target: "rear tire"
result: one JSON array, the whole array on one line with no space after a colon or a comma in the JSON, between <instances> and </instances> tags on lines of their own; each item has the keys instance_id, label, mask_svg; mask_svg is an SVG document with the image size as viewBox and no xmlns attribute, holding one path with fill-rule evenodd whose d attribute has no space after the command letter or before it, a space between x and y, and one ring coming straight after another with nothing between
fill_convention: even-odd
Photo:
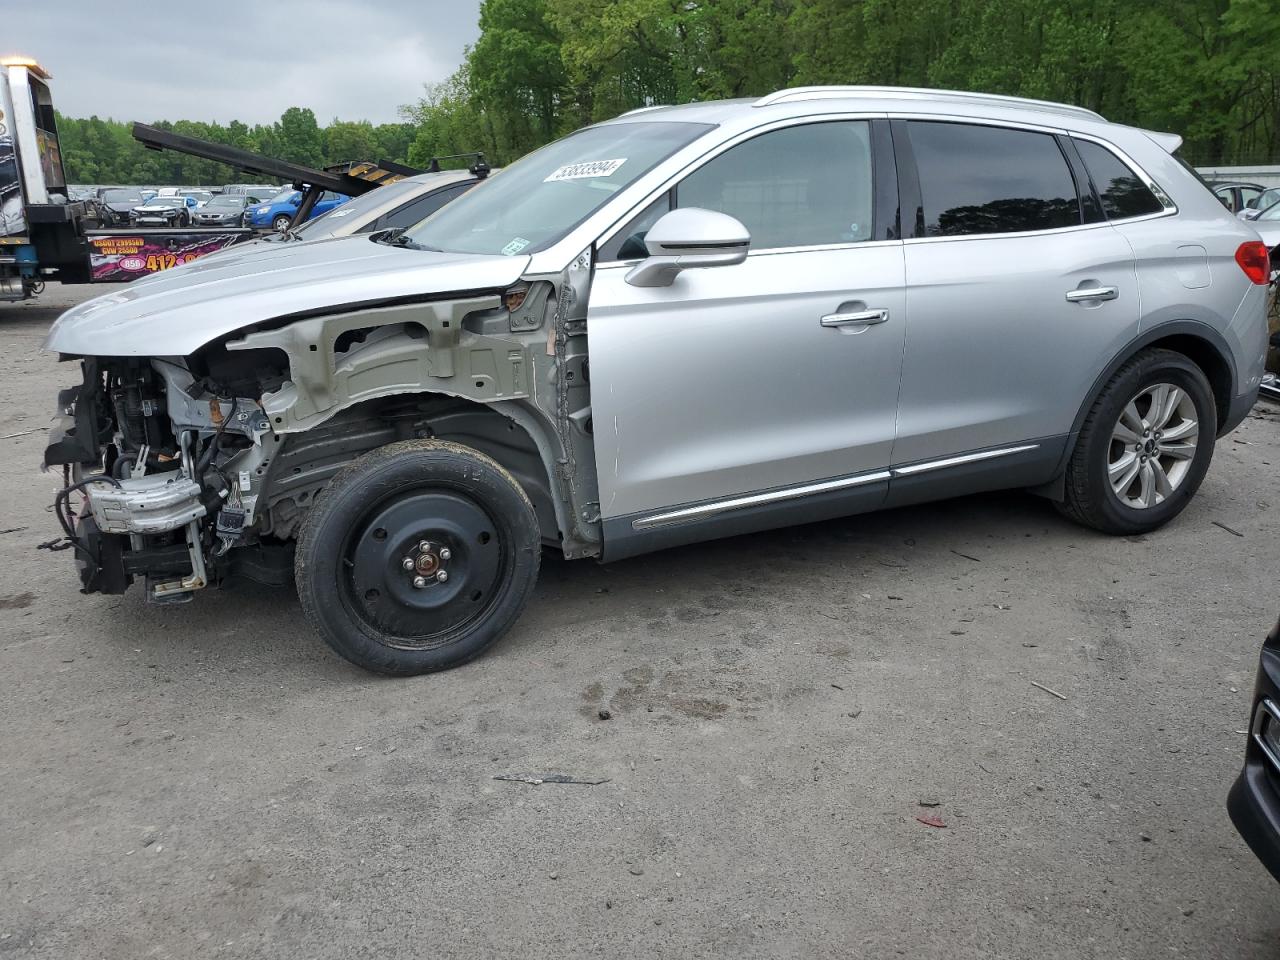
<instances>
[{"instance_id":1,"label":"rear tire","mask_svg":"<svg viewBox=\"0 0 1280 960\"><path fill-rule=\"evenodd\" d=\"M409 676L453 668L481 654L504 634L519 616L532 594L540 562L540 532L532 504L514 477L494 460L461 444L432 440L413 440L389 444L360 457L335 476L311 509L298 540L294 573L304 613L315 629L336 652L354 664L382 674Z\"/></svg>"},{"instance_id":2,"label":"rear tire","mask_svg":"<svg viewBox=\"0 0 1280 960\"><path fill-rule=\"evenodd\" d=\"M1203 371L1185 355L1169 350L1152 348L1135 355L1113 375L1091 407L1065 471L1065 501L1058 507L1063 514L1080 523L1110 534L1129 535L1155 530L1179 514L1196 492L1210 465L1217 432L1217 413L1213 392Z\"/></svg>"}]
</instances>

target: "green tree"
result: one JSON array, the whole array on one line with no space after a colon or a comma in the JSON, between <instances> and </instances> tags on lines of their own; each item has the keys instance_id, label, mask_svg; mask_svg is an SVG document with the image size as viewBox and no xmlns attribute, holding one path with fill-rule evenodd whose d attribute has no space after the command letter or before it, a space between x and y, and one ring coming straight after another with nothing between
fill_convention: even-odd
<instances>
[{"instance_id":1,"label":"green tree","mask_svg":"<svg viewBox=\"0 0 1280 960\"><path fill-rule=\"evenodd\" d=\"M324 152L323 138L312 109L294 106L285 110L277 126L280 158L293 162L315 167L323 164Z\"/></svg>"}]
</instances>

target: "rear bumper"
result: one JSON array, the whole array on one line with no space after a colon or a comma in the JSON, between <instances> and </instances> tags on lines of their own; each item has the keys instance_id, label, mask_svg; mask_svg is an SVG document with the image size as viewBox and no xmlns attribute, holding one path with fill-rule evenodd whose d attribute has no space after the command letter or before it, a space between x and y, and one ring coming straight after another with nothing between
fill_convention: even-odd
<instances>
[{"instance_id":1,"label":"rear bumper","mask_svg":"<svg viewBox=\"0 0 1280 960\"><path fill-rule=\"evenodd\" d=\"M1280 881L1280 769L1274 768L1251 733L1246 751L1245 766L1230 791L1227 804L1229 815L1239 833L1266 868ZM1280 646L1275 646L1275 632L1262 653L1254 701L1254 711L1263 698L1280 703ZM1250 730L1254 729L1251 714Z\"/></svg>"},{"instance_id":2,"label":"rear bumper","mask_svg":"<svg viewBox=\"0 0 1280 960\"><path fill-rule=\"evenodd\" d=\"M1252 390L1232 399L1228 406L1224 423L1217 436L1221 437L1235 429L1247 416L1249 412L1257 401L1260 390L1256 387Z\"/></svg>"}]
</instances>

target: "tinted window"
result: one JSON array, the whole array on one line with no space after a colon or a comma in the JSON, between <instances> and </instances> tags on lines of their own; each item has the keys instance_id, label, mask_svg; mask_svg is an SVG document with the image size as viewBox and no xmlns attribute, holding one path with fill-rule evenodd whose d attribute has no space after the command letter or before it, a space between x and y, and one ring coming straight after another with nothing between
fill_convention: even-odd
<instances>
[{"instance_id":1,"label":"tinted window","mask_svg":"<svg viewBox=\"0 0 1280 960\"><path fill-rule=\"evenodd\" d=\"M1052 135L1002 128L953 123L913 121L907 124L920 178L927 236L956 236L1042 230L1078 225L1083 221L1070 167Z\"/></svg>"},{"instance_id":2,"label":"tinted window","mask_svg":"<svg viewBox=\"0 0 1280 960\"><path fill-rule=\"evenodd\" d=\"M865 241L872 237L872 169L869 122L843 121L791 127L760 135L719 155L681 182L676 189L676 206L708 208L734 216L750 230L752 250Z\"/></svg>"},{"instance_id":3,"label":"tinted window","mask_svg":"<svg viewBox=\"0 0 1280 960\"><path fill-rule=\"evenodd\" d=\"M1103 204L1104 211L1111 220L1162 212L1164 207L1136 173L1107 148L1089 141L1077 140L1075 142Z\"/></svg>"},{"instance_id":4,"label":"tinted window","mask_svg":"<svg viewBox=\"0 0 1280 960\"><path fill-rule=\"evenodd\" d=\"M464 193L473 186L475 182L465 182L433 193L415 200L381 218L380 228L408 227L425 219L449 202Z\"/></svg>"}]
</instances>

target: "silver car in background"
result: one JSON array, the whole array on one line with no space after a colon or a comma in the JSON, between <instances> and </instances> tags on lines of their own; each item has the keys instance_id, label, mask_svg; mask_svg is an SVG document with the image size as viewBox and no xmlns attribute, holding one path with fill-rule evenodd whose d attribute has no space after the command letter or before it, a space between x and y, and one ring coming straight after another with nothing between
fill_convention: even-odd
<instances>
[{"instance_id":1,"label":"silver car in background","mask_svg":"<svg viewBox=\"0 0 1280 960\"><path fill-rule=\"evenodd\" d=\"M531 595L543 548L609 561L692 542L985 490L1028 487L1083 524L1115 535L1151 531L1177 515L1202 483L1218 438L1244 419L1257 394L1266 347L1267 247L1174 156L1180 137L1112 124L1088 110L1052 103L947 91L853 87L789 89L760 99L645 109L581 130L530 155L405 232L271 245L248 256L201 259L69 310L52 328L46 347L82 362L81 384L64 392L45 461L69 476L55 506L87 592L121 593L137 578L153 602L176 602L237 573L280 584L292 573L307 617L337 653L371 670L404 675L449 668L480 654L512 625Z\"/></svg>"}]
</instances>

